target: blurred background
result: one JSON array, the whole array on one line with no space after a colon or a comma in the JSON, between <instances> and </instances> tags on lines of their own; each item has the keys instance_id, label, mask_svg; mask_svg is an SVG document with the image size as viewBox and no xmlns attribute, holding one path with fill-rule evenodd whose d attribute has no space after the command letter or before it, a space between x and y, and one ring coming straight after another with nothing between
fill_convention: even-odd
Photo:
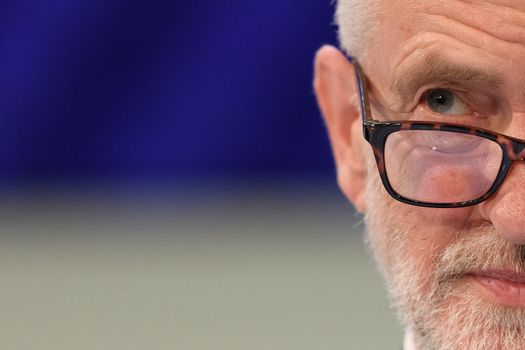
<instances>
[{"instance_id":1,"label":"blurred background","mask_svg":"<svg viewBox=\"0 0 525 350\"><path fill-rule=\"evenodd\" d=\"M3 0L0 5L0 349L10 349L398 349L401 345L401 332L388 305L380 278L363 244L361 218L338 192L328 141L311 87L313 58L318 46L337 43L332 18L334 7L327 1L249 1L211 2L95 0Z\"/></svg>"}]
</instances>

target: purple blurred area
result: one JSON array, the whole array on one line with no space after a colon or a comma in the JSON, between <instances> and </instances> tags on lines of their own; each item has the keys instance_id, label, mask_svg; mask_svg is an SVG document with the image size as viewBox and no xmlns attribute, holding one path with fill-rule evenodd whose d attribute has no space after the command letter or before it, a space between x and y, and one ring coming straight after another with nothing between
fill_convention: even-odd
<instances>
[{"instance_id":1,"label":"purple blurred area","mask_svg":"<svg viewBox=\"0 0 525 350\"><path fill-rule=\"evenodd\" d=\"M325 1L207 1L51 0L3 0L0 6L0 179L4 181L75 181L95 178L116 180L139 179L222 178L294 176L301 175L328 178L332 176L332 163L323 124L312 93L312 63L315 51L323 43L335 43L335 28L331 25L333 8Z\"/></svg>"},{"instance_id":2,"label":"purple blurred area","mask_svg":"<svg viewBox=\"0 0 525 350\"><path fill-rule=\"evenodd\" d=\"M312 90L312 65L317 47L336 41L330 1L262 1L4 0L0 2L0 280L0 349L131 349L234 350L301 349L382 349L400 347L400 330L396 328L380 280L362 246L361 218L337 189L328 142Z\"/></svg>"}]
</instances>

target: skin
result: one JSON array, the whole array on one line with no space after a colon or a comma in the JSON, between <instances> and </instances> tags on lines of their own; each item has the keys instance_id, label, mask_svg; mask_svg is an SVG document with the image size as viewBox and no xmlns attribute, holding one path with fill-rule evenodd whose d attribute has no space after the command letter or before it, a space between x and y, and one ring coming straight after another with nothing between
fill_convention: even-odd
<instances>
[{"instance_id":1,"label":"skin","mask_svg":"<svg viewBox=\"0 0 525 350\"><path fill-rule=\"evenodd\" d=\"M361 65L369 80L372 114L387 119L404 119L424 112L427 107L420 100L422 91L438 86L467 91L473 95L464 117L442 115L438 117L446 121L474 124L525 140L525 4L522 0L493 1L470 1L448 0L441 1L396 0L386 2L377 38L370 44ZM472 207L452 209L423 208L400 203L389 196L379 183L377 170L371 160L370 147L363 138L353 64L335 48L326 46L319 50L316 57L314 85L319 104L326 122L337 168L338 183L341 189L358 210L369 217L370 240L377 260L388 279L394 273L390 268L398 257L392 255L392 231L402 232L404 257L418 266L420 275L435 276L433 261L458 239L474 241L482 234L491 235L499 246L525 246L525 163L518 162L514 164L498 192L487 201ZM406 76L411 68L435 56L445 57L447 61L486 72L488 76L497 78L498 84L467 82L432 81L416 88L413 99L403 102L391 88L395 77ZM459 290L474 290L475 298L488 303L492 301L468 279L462 279L453 286ZM429 292L432 287L430 282L421 284L419 294ZM509 260L509 269L521 270ZM481 234L479 227L486 228ZM458 302L450 298L449 303Z\"/></svg>"}]
</instances>

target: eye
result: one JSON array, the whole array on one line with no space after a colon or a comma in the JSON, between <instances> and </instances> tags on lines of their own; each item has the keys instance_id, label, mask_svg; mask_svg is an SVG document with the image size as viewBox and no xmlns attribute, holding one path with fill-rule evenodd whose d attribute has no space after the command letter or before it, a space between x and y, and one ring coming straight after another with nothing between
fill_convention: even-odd
<instances>
[{"instance_id":1,"label":"eye","mask_svg":"<svg viewBox=\"0 0 525 350\"><path fill-rule=\"evenodd\" d=\"M423 96L423 101L428 107L432 111L436 113L448 115L464 115L470 113L470 108L455 95L452 91L445 89L433 89L427 91Z\"/></svg>"}]
</instances>

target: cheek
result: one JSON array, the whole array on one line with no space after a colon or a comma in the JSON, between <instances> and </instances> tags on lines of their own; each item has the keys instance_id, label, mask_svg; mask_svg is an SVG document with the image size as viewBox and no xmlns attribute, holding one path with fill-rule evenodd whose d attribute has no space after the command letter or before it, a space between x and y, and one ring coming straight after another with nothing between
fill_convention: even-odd
<instances>
[{"instance_id":1,"label":"cheek","mask_svg":"<svg viewBox=\"0 0 525 350\"><path fill-rule=\"evenodd\" d=\"M403 241L405 245L405 253L409 255L413 260L427 267L443 250L457 239L459 233L464 231L469 223L474 209L472 207L451 209L425 208L409 206L402 204L397 206L397 212L401 213L405 220L399 224L398 230L404 234Z\"/></svg>"},{"instance_id":2,"label":"cheek","mask_svg":"<svg viewBox=\"0 0 525 350\"><path fill-rule=\"evenodd\" d=\"M449 209L423 208L407 205L394 200L380 187L373 187L371 183L368 190L367 203L375 203L368 206L371 210L367 214L367 222L369 230L369 238L376 258L387 279L393 277L393 266L399 266L400 261L407 259L419 270L422 275L432 276L433 266L433 261L457 238L457 234L465 228L473 211L472 207Z\"/></svg>"}]
</instances>

